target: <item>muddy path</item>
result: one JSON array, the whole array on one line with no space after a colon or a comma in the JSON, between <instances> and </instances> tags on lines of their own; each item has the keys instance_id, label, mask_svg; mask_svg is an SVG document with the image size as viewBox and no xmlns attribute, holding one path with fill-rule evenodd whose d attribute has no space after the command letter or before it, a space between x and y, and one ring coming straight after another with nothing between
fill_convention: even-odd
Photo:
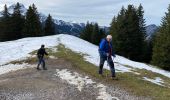
<instances>
[{"instance_id":1,"label":"muddy path","mask_svg":"<svg viewBox=\"0 0 170 100\"><path fill-rule=\"evenodd\" d=\"M46 67L47 65L48 70L41 70L39 71L35 69L37 68L31 68L20 70L2 75L0 75L0 100L95 100L99 97L100 93L98 92L101 92L99 88L95 88L93 84L89 84L84 86L82 90L78 90L76 86L72 84L70 84L65 80L58 76L56 76L56 69L61 70L66 69L70 71L71 72L75 72L79 73L83 76L86 76L86 73L82 73L79 69L74 69L73 65L69 62L63 59L48 59L47 62ZM107 86L106 90L111 96L116 97L111 99L112 100L150 100L147 98L141 97L137 97L129 94L125 91L121 90L117 87L105 84ZM89 76L89 77L97 83L100 83L100 80L95 79Z\"/></svg>"}]
</instances>

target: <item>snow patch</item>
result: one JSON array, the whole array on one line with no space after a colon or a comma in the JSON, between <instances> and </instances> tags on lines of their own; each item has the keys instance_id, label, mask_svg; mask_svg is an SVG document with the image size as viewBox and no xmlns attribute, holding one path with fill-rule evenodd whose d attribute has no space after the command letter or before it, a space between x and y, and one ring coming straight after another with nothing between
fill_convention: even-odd
<instances>
[{"instance_id":1,"label":"snow patch","mask_svg":"<svg viewBox=\"0 0 170 100\"><path fill-rule=\"evenodd\" d=\"M161 84L164 84L164 81L159 77L155 77L155 79L151 79L146 77L143 77L144 80L148 81L161 86L165 86Z\"/></svg>"},{"instance_id":2,"label":"snow patch","mask_svg":"<svg viewBox=\"0 0 170 100\"><path fill-rule=\"evenodd\" d=\"M52 48L53 46L57 46L59 42L58 41L58 37L59 39L60 35L56 35L54 36L38 37L30 38L26 38L18 40L5 42L0 42L0 65L3 65L12 61L19 60L32 56L29 53L35 50L38 50L43 43L45 46L46 47Z\"/></svg>"},{"instance_id":3,"label":"snow patch","mask_svg":"<svg viewBox=\"0 0 170 100\"><path fill-rule=\"evenodd\" d=\"M22 69L31 68L36 67L36 65L30 65L26 63L21 63L23 64L11 64L0 66L0 75L8 73L14 71Z\"/></svg>"},{"instance_id":4,"label":"snow patch","mask_svg":"<svg viewBox=\"0 0 170 100\"><path fill-rule=\"evenodd\" d=\"M107 86L103 85L104 84L98 83L98 84L88 77L89 76L82 77L82 75L80 75L80 74L76 72L72 72L66 69L61 69L63 70L56 69L57 74L55 74L56 76L61 78L61 79L66 81L70 84L77 86L77 89L81 92L82 89L87 85L92 85L95 87L93 88L98 88L99 90L99 96L95 99L110 100L114 100L112 99L116 100L120 100L116 97L112 97L106 90Z\"/></svg>"},{"instance_id":5,"label":"snow patch","mask_svg":"<svg viewBox=\"0 0 170 100\"><path fill-rule=\"evenodd\" d=\"M99 96L96 98L100 100L102 99L103 100L119 100L117 97L113 97L109 94L107 93L106 88L108 88L104 85L99 83L98 85L97 83L97 88L99 88Z\"/></svg>"},{"instance_id":6,"label":"snow patch","mask_svg":"<svg viewBox=\"0 0 170 100\"><path fill-rule=\"evenodd\" d=\"M57 74L55 74L55 75L60 77L61 79L66 80L69 84L76 85L79 91L81 91L84 86L86 85L96 83L94 82L90 79L89 80L89 76L88 78L87 76L83 78L84 77L80 77L81 75L77 73L76 72L72 73L66 69L61 70L57 69L56 70Z\"/></svg>"}]
</instances>

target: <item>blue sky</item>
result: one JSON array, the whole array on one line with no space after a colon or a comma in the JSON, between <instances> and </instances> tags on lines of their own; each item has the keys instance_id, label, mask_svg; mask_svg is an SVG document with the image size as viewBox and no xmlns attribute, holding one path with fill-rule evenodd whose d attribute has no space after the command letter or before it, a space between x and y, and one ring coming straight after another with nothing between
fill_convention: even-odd
<instances>
[{"instance_id":1,"label":"blue sky","mask_svg":"<svg viewBox=\"0 0 170 100\"><path fill-rule=\"evenodd\" d=\"M170 0L0 0L0 10L2 10L4 5L5 4L9 5L8 6L17 2L23 3L26 7L27 7L33 3L37 6L39 12L41 12L47 15L49 13L54 17L52 18L60 19L66 21L71 21L82 22L86 23L88 21L97 22L102 26L109 26L114 15L117 15L121 8L123 6L127 7L128 4L132 4L136 6L137 6L141 3L143 5L145 12L146 25L153 24L159 25L163 16L164 16L168 6L170 4Z\"/></svg>"}]
</instances>

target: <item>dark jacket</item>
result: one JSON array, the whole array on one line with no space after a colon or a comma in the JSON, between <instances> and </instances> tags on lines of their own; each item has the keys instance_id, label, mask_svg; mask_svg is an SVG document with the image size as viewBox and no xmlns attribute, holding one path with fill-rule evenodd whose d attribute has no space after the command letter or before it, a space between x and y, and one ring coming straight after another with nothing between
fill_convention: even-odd
<instances>
[{"instance_id":1,"label":"dark jacket","mask_svg":"<svg viewBox=\"0 0 170 100\"><path fill-rule=\"evenodd\" d=\"M101 57L107 57L107 53L109 53L110 56L114 56L115 58L115 54L113 48L112 42L109 43L106 39L107 38L103 39L102 39L99 46L99 53Z\"/></svg>"},{"instance_id":2,"label":"dark jacket","mask_svg":"<svg viewBox=\"0 0 170 100\"><path fill-rule=\"evenodd\" d=\"M44 48L40 48L37 53L38 58L43 58L45 56L43 55L48 55L48 54L45 50Z\"/></svg>"}]
</instances>

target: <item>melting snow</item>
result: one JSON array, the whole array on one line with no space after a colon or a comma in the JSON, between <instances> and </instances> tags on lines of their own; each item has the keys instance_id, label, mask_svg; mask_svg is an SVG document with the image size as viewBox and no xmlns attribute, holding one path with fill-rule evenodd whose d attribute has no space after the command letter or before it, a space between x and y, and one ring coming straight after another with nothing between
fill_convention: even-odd
<instances>
[{"instance_id":1,"label":"melting snow","mask_svg":"<svg viewBox=\"0 0 170 100\"><path fill-rule=\"evenodd\" d=\"M1 66L0 67L0 75L13 71L15 71L20 69L31 68L36 66L34 65L30 65L26 63L22 63L24 64L9 64Z\"/></svg>"},{"instance_id":2,"label":"melting snow","mask_svg":"<svg viewBox=\"0 0 170 100\"><path fill-rule=\"evenodd\" d=\"M165 86L161 84L165 83L164 82L160 77L156 77L155 79L151 79L146 77L143 77L144 79L145 80L153 83L161 86Z\"/></svg>"},{"instance_id":3,"label":"melting snow","mask_svg":"<svg viewBox=\"0 0 170 100\"><path fill-rule=\"evenodd\" d=\"M99 96L96 98L100 100L102 99L103 100L114 100L112 99L116 100L120 100L116 97L113 97L109 94L107 93L106 88L108 88L104 85L99 83L100 84L97 84L98 89L99 87Z\"/></svg>"},{"instance_id":4,"label":"melting snow","mask_svg":"<svg viewBox=\"0 0 170 100\"><path fill-rule=\"evenodd\" d=\"M60 78L65 80L69 83L77 86L77 87L80 92L85 85L96 83L94 82L86 76L85 78L79 77L81 76L77 73L76 72L72 73L66 69L61 70L57 69L56 70L57 74L54 75L61 77Z\"/></svg>"},{"instance_id":5,"label":"melting snow","mask_svg":"<svg viewBox=\"0 0 170 100\"><path fill-rule=\"evenodd\" d=\"M77 86L77 88L80 92L85 86L89 85L93 85L95 87L93 88L98 88L99 90L99 96L95 99L110 100L114 99L115 100L120 100L116 97L112 97L106 90L107 86L103 85L104 84L98 83L98 84L88 77L89 76L82 77L82 75L80 75L80 74L76 72L72 72L66 69L61 69L63 70L56 69L57 74L54 74L57 76L66 81L70 84Z\"/></svg>"}]
</instances>

